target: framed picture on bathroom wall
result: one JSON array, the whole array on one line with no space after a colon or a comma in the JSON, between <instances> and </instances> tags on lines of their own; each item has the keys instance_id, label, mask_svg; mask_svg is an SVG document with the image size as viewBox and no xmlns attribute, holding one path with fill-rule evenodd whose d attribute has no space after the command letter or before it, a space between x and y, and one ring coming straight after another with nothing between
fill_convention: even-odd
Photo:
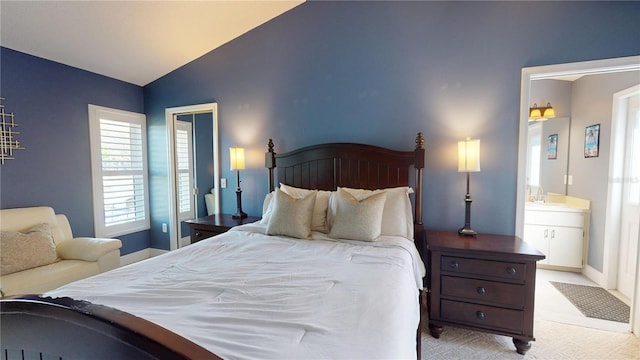
<instances>
[{"instance_id":1,"label":"framed picture on bathroom wall","mask_svg":"<svg viewBox=\"0 0 640 360\"><path fill-rule=\"evenodd\" d=\"M551 160L557 159L558 134L553 134L548 136L547 153L547 159L553 159Z\"/></svg>"},{"instance_id":2,"label":"framed picture on bathroom wall","mask_svg":"<svg viewBox=\"0 0 640 360\"><path fill-rule=\"evenodd\" d=\"M599 155L599 138L600 124L594 124L596 125L587 126L585 129L585 135L584 156L585 158L598 157Z\"/></svg>"}]
</instances>

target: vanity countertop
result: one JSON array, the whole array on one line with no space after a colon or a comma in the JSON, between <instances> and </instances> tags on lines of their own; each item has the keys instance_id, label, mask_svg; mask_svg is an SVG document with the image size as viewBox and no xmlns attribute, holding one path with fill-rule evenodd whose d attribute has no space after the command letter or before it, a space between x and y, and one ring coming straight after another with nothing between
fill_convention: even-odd
<instances>
[{"instance_id":1,"label":"vanity countertop","mask_svg":"<svg viewBox=\"0 0 640 360\"><path fill-rule=\"evenodd\" d=\"M542 211L558 211L579 212L590 211L590 200L583 199L569 196L559 195L548 196L554 201L538 202L525 202L525 210Z\"/></svg>"}]
</instances>

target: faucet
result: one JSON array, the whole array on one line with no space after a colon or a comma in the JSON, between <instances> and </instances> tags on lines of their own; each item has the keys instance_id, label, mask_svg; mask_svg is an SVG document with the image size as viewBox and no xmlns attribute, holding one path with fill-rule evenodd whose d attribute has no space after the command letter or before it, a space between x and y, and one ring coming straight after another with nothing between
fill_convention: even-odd
<instances>
[{"instance_id":1,"label":"faucet","mask_svg":"<svg viewBox=\"0 0 640 360\"><path fill-rule=\"evenodd\" d=\"M544 202L544 192L542 187L540 186L539 185L537 192L536 198L536 202Z\"/></svg>"}]
</instances>

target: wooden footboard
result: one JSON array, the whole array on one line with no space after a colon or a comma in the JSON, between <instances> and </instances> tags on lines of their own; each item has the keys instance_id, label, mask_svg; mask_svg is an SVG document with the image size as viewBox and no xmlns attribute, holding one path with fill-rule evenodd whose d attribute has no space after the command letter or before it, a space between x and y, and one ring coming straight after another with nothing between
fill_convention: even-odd
<instances>
[{"instance_id":1,"label":"wooden footboard","mask_svg":"<svg viewBox=\"0 0 640 360\"><path fill-rule=\"evenodd\" d=\"M143 319L115 309L69 298L44 298L36 296L0 300L0 342L2 349L2 359L42 359L47 358L66 359L222 359L198 345L162 327Z\"/></svg>"}]
</instances>

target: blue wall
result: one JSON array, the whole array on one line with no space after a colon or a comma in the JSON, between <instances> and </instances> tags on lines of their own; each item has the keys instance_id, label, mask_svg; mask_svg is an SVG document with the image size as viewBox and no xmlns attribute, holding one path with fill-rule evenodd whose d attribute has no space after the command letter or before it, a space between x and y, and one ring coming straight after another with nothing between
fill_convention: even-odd
<instances>
[{"instance_id":1,"label":"blue wall","mask_svg":"<svg viewBox=\"0 0 640 360\"><path fill-rule=\"evenodd\" d=\"M222 177L232 180L234 175L229 169L228 148L236 144L247 149L247 169L242 173L243 209L251 215L260 215L263 198L267 191L267 176L263 166L267 140L272 137L279 153L315 143L346 141L378 144L401 150L413 149L416 132L425 132L427 154L423 220L428 228L458 229L464 223L465 175L456 172L457 141L467 136L481 139L482 171L471 176L472 225L477 231L510 234L515 232L516 183L521 69L525 67L636 55L640 54L640 3L614 2L322 2L305 3L144 87L146 112L153 128L164 129L164 107L218 101ZM158 150L154 163L154 185L160 190L156 202L166 202L166 155ZM222 190L222 212L233 212L235 207L234 187ZM158 135L152 147L162 150L167 139ZM158 221L167 222L168 215L157 211ZM168 239L157 238L158 243L168 244Z\"/></svg>"},{"instance_id":2,"label":"blue wall","mask_svg":"<svg viewBox=\"0 0 640 360\"><path fill-rule=\"evenodd\" d=\"M168 233L160 233L160 223L168 223L167 146L164 108L218 101L221 172L232 184L222 191L222 211L235 212L234 173L229 170L228 148L236 144L247 149L247 170L242 172L243 209L251 215L260 215L263 198L267 191L267 177L263 165L267 139L273 138L278 153L319 142L346 141L378 144L401 150L412 149L416 132L425 132L427 153L423 220L429 228L457 229L463 224L465 176L456 172L456 142L466 136L482 139L482 172L472 174L472 225L478 231L512 234L515 227L515 198L521 67L640 55L640 2L307 2L148 85L143 88L0 47L0 90L9 111L15 111L25 149L0 167L0 208L48 205L69 216L73 230L79 236L93 235L87 103L146 113L148 121L152 222L152 231L123 236L125 254L150 246L169 249Z\"/></svg>"},{"instance_id":3,"label":"blue wall","mask_svg":"<svg viewBox=\"0 0 640 360\"><path fill-rule=\"evenodd\" d=\"M26 149L17 151L14 159L0 166L0 208L35 206L51 206L59 213L67 214L75 236L94 236L88 113L88 104L92 104L143 113L144 109L143 91L141 87L1 47L0 52L0 93L5 99L6 111L14 112L20 133L17 137ZM122 254L125 254L149 247L149 231L119 237L123 242Z\"/></svg>"}]
</instances>

